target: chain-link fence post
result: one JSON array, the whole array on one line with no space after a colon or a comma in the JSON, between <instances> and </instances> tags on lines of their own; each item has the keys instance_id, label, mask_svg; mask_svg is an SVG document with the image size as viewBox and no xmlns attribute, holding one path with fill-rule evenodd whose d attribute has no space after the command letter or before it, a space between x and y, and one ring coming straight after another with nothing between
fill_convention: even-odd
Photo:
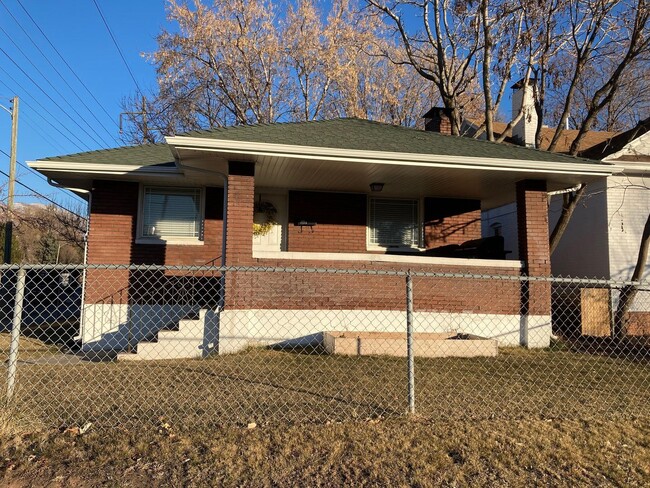
<instances>
[{"instance_id":1,"label":"chain-link fence post","mask_svg":"<svg viewBox=\"0 0 650 488\"><path fill-rule=\"evenodd\" d=\"M412 277L411 279L410 271L406 276L406 309L407 343L407 356L408 378L408 412L411 414L415 413L415 393L414 362L413 339L413 296Z\"/></svg>"},{"instance_id":2,"label":"chain-link fence post","mask_svg":"<svg viewBox=\"0 0 650 488\"><path fill-rule=\"evenodd\" d=\"M17 371L17 364L19 348L20 332L23 310L23 305L26 277L26 269L20 268L17 273L15 296L9 354L8 365L7 394L7 404L11 401L13 397L15 388L15 383Z\"/></svg>"},{"instance_id":3,"label":"chain-link fence post","mask_svg":"<svg viewBox=\"0 0 650 488\"><path fill-rule=\"evenodd\" d=\"M520 312L521 316L520 321L520 346L528 348L529 342L529 319L530 297L530 281L524 278L521 282L521 301Z\"/></svg>"}]
</instances>

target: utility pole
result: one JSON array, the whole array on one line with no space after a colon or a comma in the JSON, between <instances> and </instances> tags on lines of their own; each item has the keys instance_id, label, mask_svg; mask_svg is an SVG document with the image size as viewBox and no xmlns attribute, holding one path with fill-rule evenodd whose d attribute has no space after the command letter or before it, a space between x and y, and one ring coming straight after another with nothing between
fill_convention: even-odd
<instances>
[{"instance_id":1,"label":"utility pole","mask_svg":"<svg viewBox=\"0 0 650 488\"><path fill-rule=\"evenodd\" d=\"M150 128L148 125L148 116L146 98L143 94L141 101L141 110L137 112L124 112L120 113L119 118L119 133L123 135L123 116L127 115L136 116L141 116L142 126L142 138L145 143L149 142L150 135L151 131L157 130L161 131L164 129L156 128Z\"/></svg>"},{"instance_id":2,"label":"utility pole","mask_svg":"<svg viewBox=\"0 0 650 488\"><path fill-rule=\"evenodd\" d=\"M17 134L18 126L19 98L17 96L12 99L12 106L11 115L12 123L11 138L10 161L8 189L7 206L7 211L5 227L4 259L4 263L11 263L12 255L13 214L14 202L14 192L16 173Z\"/></svg>"}]
</instances>

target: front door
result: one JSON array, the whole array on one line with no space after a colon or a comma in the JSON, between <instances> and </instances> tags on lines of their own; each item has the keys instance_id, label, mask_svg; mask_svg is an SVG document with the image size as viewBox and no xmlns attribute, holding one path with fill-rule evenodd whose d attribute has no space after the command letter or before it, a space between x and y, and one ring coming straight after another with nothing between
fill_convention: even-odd
<instances>
[{"instance_id":1,"label":"front door","mask_svg":"<svg viewBox=\"0 0 650 488\"><path fill-rule=\"evenodd\" d=\"M287 198L286 194L263 192L255 193L254 233L253 240L253 251L283 251L286 247L286 233L287 207Z\"/></svg>"}]
</instances>

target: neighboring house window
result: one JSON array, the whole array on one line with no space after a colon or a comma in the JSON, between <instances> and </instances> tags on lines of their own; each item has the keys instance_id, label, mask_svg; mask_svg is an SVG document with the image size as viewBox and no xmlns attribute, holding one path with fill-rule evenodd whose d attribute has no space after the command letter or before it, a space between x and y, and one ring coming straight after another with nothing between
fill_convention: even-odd
<instances>
[{"instance_id":1,"label":"neighboring house window","mask_svg":"<svg viewBox=\"0 0 650 488\"><path fill-rule=\"evenodd\" d=\"M142 202L141 236L167 240L180 239L193 239L197 240L201 239L202 217L202 190L197 188L144 187Z\"/></svg>"},{"instance_id":2,"label":"neighboring house window","mask_svg":"<svg viewBox=\"0 0 650 488\"><path fill-rule=\"evenodd\" d=\"M371 198L369 202L369 245L381 247L418 247L420 240L419 209L419 201L415 199L399 199Z\"/></svg>"}]
</instances>

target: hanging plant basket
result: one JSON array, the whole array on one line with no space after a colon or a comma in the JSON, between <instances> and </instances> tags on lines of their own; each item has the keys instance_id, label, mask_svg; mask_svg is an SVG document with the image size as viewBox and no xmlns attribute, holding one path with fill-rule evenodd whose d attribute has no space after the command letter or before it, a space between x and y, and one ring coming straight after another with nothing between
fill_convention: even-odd
<instances>
[{"instance_id":1,"label":"hanging plant basket","mask_svg":"<svg viewBox=\"0 0 650 488\"><path fill-rule=\"evenodd\" d=\"M260 201L255 204L254 212L255 212L253 227L253 236L263 236L269 234L273 228L274 225L277 225L276 217L277 211L273 203Z\"/></svg>"}]
</instances>

